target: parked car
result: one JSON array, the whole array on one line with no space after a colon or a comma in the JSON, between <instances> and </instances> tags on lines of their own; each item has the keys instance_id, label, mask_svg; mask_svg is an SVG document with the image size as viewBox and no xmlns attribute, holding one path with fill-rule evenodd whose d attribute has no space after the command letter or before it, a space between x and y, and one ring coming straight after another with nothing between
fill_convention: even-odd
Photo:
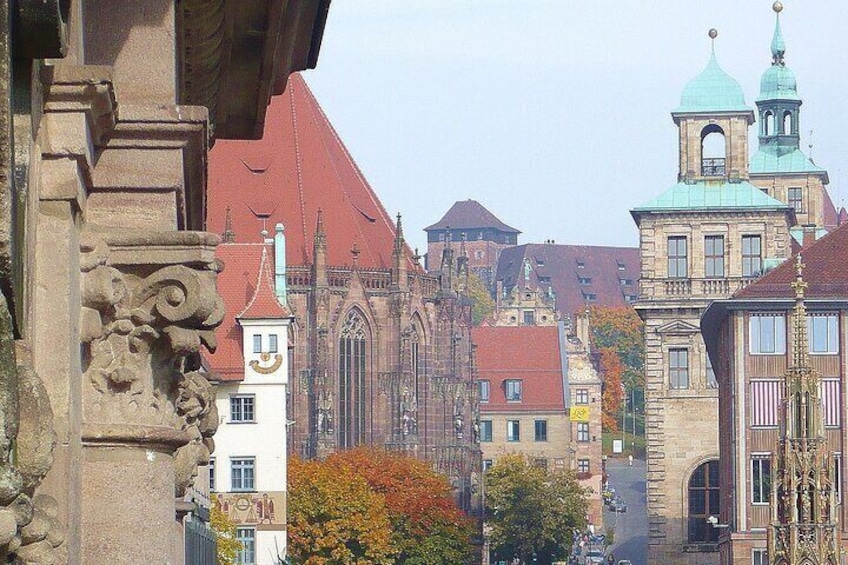
<instances>
[{"instance_id":1,"label":"parked car","mask_svg":"<svg viewBox=\"0 0 848 565\"><path fill-rule=\"evenodd\" d=\"M618 563L618 565L632 565L632 562L629 560L619 560Z\"/></svg>"},{"instance_id":2,"label":"parked car","mask_svg":"<svg viewBox=\"0 0 848 565\"><path fill-rule=\"evenodd\" d=\"M616 497L609 503L608 507L610 511L615 512L626 512L627 508L626 504L620 497Z\"/></svg>"}]
</instances>

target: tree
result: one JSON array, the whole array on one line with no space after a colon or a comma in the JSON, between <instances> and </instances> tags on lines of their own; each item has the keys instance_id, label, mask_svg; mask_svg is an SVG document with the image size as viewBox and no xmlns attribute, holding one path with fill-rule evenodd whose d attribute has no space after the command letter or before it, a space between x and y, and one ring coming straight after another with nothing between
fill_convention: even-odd
<instances>
[{"instance_id":1,"label":"tree","mask_svg":"<svg viewBox=\"0 0 848 565\"><path fill-rule=\"evenodd\" d=\"M601 364L604 370L604 389L602 399L602 426L604 430L614 432L618 431L618 420L617 415L620 409L624 393L622 382L623 367L616 350L610 347L600 347L599 351Z\"/></svg>"},{"instance_id":2,"label":"tree","mask_svg":"<svg viewBox=\"0 0 848 565\"><path fill-rule=\"evenodd\" d=\"M628 389L644 387L644 344L642 332L643 323L632 307L611 307L595 306L590 309L590 320L593 345L599 350L604 347L611 348L616 352L623 367L623 381Z\"/></svg>"},{"instance_id":3,"label":"tree","mask_svg":"<svg viewBox=\"0 0 848 565\"><path fill-rule=\"evenodd\" d=\"M319 461L303 461L296 457L289 460L288 473L288 550L292 563L298 565L392 565L397 551L392 541L392 531L384 497L371 489L365 479L347 467L327 465Z\"/></svg>"},{"instance_id":4,"label":"tree","mask_svg":"<svg viewBox=\"0 0 848 565\"><path fill-rule=\"evenodd\" d=\"M586 526L588 490L580 486L573 471L552 471L530 464L524 456L519 454L503 455L486 474L486 505L487 525L491 528L490 541L496 558L506 560L517 558L526 563L532 562L534 554L539 565L547 565L568 555L571 546L573 529L583 530Z\"/></svg>"},{"instance_id":5,"label":"tree","mask_svg":"<svg viewBox=\"0 0 848 565\"><path fill-rule=\"evenodd\" d=\"M490 317L494 314L495 306L495 302L487 288L485 281L478 275L473 272L469 272L468 285L468 295L473 299L472 312L472 322L474 326L479 325L485 319Z\"/></svg>"},{"instance_id":6,"label":"tree","mask_svg":"<svg viewBox=\"0 0 848 565\"><path fill-rule=\"evenodd\" d=\"M236 526L229 517L220 507L220 503L216 500L212 506L210 514L210 526L216 534L217 540L217 565L234 565L238 551L242 549L242 545L237 538L237 530Z\"/></svg>"},{"instance_id":7,"label":"tree","mask_svg":"<svg viewBox=\"0 0 848 565\"><path fill-rule=\"evenodd\" d=\"M349 470L364 478L372 490L384 497L393 531L393 539L398 551L397 562L407 565L455 565L467 562L471 555L471 538L474 532L472 523L458 508L453 498L449 484L444 476L437 473L426 463L404 455L376 449L359 448L334 454L327 459L326 464L342 470Z\"/></svg>"}]
</instances>

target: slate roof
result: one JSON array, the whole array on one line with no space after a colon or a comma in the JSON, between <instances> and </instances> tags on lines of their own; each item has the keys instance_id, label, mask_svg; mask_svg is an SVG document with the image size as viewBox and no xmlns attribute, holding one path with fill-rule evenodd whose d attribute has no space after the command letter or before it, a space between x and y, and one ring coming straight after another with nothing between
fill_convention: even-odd
<instances>
[{"instance_id":1,"label":"slate roof","mask_svg":"<svg viewBox=\"0 0 848 565\"><path fill-rule=\"evenodd\" d=\"M424 231L444 230L448 228L453 229L471 229L490 228L509 233L521 233L520 231L504 223L477 201L469 199L469 200L455 202L444 216L436 223L424 228Z\"/></svg>"},{"instance_id":2,"label":"slate roof","mask_svg":"<svg viewBox=\"0 0 848 565\"><path fill-rule=\"evenodd\" d=\"M485 327L481 326L472 329L472 339L476 347L476 362L479 379L490 380L490 402L480 404L481 413L500 411L522 412L543 411L565 411L562 370L558 326ZM517 379L522 381L522 402L506 402L504 380Z\"/></svg>"},{"instance_id":3,"label":"slate roof","mask_svg":"<svg viewBox=\"0 0 848 565\"><path fill-rule=\"evenodd\" d=\"M290 265L312 265L313 239L319 209L323 210L329 266L352 265L351 249L355 243L360 251L358 263L361 268L391 268L396 226L349 153L300 74L292 74L284 94L273 98L268 108L264 137L259 141L218 140L209 155L207 230L224 234L228 206L236 242L258 241L263 222L255 215L265 215L269 231L279 221L286 226L287 256ZM411 251L406 247L406 256L412 268Z\"/></svg>"},{"instance_id":4,"label":"slate roof","mask_svg":"<svg viewBox=\"0 0 848 565\"><path fill-rule=\"evenodd\" d=\"M747 182L728 182L721 180L714 181L700 181L690 184L679 182L670 189L644 204L633 209L631 213L635 215L642 212L693 211L731 209L752 209L789 210L788 205L769 196L761 190Z\"/></svg>"},{"instance_id":5,"label":"slate roof","mask_svg":"<svg viewBox=\"0 0 848 565\"><path fill-rule=\"evenodd\" d=\"M515 284L524 285L524 259L530 260L531 270L529 284L531 288L553 288L556 298L557 309L563 315L571 315L583 309L588 304L606 306L625 306L629 303L625 296L637 296L640 271L639 252L638 248L548 244L527 244L504 249L501 253L497 269L496 280L502 281L505 290L510 290ZM591 302L588 295L595 295L595 299ZM632 284L622 284L622 280L628 281Z\"/></svg>"},{"instance_id":6,"label":"slate roof","mask_svg":"<svg viewBox=\"0 0 848 565\"><path fill-rule=\"evenodd\" d=\"M811 244L802 251L802 261L805 266L803 276L807 283L806 296L812 299L837 298L845 300L848 296L848 261L846 261L846 249L848 249L848 225L843 225ZM795 280L795 258L793 257L735 294L732 299L792 299L795 291L788 285Z\"/></svg>"}]
</instances>

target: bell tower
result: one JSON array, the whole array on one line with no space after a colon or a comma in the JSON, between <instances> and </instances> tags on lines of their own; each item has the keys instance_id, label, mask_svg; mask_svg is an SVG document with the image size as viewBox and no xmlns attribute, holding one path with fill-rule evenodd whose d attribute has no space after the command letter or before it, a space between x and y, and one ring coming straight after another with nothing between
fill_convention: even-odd
<instances>
[{"instance_id":1,"label":"bell tower","mask_svg":"<svg viewBox=\"0 0 848 565\"><path fill-rule=\"evenodd\" d=\"M682 94L680 106L672 112L672 116L679 129L679 182L690 184L705 180L737 181L748 179L748 128L754 121L754 111L745 104L743 92L738 82L722 70L717 61L715 51L716 29L711 29L708 34L712 42L711 56L705 69L687 84Z\"/></svg>"}]
</instances>

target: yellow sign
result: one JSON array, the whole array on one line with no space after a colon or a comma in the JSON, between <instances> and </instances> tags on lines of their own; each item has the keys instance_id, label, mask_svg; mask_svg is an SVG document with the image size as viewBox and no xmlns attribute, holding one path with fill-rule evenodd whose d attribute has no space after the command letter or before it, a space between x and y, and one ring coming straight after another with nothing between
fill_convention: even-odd
<instances>
[{"instance_id":1,"label":"yellow sign","mask_svg":"<svg viewBox=\"0 0 848 565\"><path fill-rule=\"evenodd\" d=\"M588 406L572 406L570 409L570 420L573 422L588 422L590 415L590 410Z\"/></svg>"}]
</instances>

